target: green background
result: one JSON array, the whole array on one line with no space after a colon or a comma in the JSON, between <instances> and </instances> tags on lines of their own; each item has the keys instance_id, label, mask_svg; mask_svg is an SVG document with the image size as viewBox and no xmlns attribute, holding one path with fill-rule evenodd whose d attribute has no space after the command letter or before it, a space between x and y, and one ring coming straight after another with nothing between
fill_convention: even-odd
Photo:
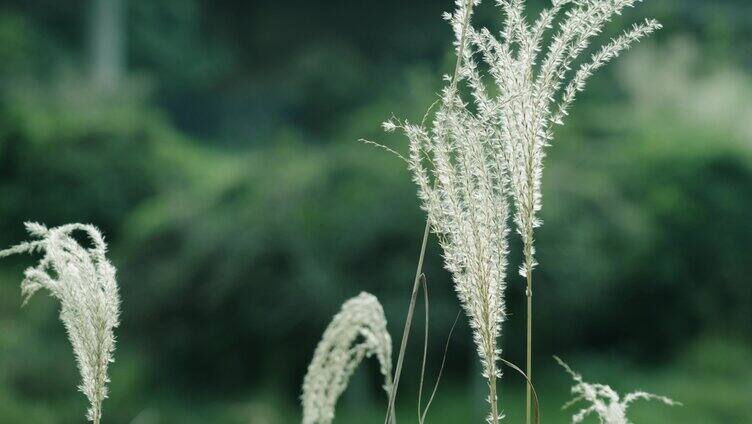
<instances>
[{"instance_id":1,"label":"green background","mask_svg":"<svg viewBox=\"0 0 752 424\"><path fill-rule=\"evenodd\" d=\"M71 222L95 223L107 234L124 304L115 362L111 367L111 395L103 407L105 424L224 423L280 424L300 422L299 387L320 334L342 302L365 289L383 302L393 339L402 332L424 222L409 175L400 159L356 141L366 137L405 152L406 139L381 132L380 123L392 115L418 120L441 88L441 75L452 70L451 34L440 13L452 7L451 1L126 0L110 17L123 24L119 31L94 10L112 0L7 0L0 2L0 246L25 240L22 222L29 220L55 225ZM543 423L566 423L573 412L559 409L569 398L569 377L550 358L559 354L590 381L609 384L621 392L639 389L669 395L685 405L672 408L652 403L635 404L631 418L636 423L752 423L752 4L747 0L651 0L608 25L604 40L632 21L652 15L666 26L656 37L634 48L594 78L549 149L544 179L543 226L536 235L540 264L536 279L535 344L536 386L541 396ZM32 258L20 257L0 262L0 423L83 423L86 400L76 389L78 374L52 298L38 295L22 310L19 283ZM429 424L482 422L485 393L466 320L461 319L448 350L446 370L428 420ZM428 383L432 384L442 357L444 341L459 308L434 237L425 258L431 308ZM336 423L381 423L385 407L375 363L361 368L340 402ZM524 359L524 282L514 271L519 263L519 241L514 234L507 295L509 315L501 340L504 358L521 365ZM419 308L397 405L401 422L415 422L423 319ZM524 384L516 374L504 374L500 404L510 423L522 422ZM490 0L479 9L477 23L497 29L502 16ZM544 3L529 1L534 14Z\"/></svg>"}]
</instances>

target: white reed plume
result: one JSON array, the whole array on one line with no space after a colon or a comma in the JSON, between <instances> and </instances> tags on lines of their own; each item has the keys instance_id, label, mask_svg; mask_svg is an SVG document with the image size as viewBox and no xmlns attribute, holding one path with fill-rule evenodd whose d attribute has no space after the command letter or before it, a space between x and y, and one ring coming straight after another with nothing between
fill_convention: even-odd
<instances>
[{"instance_id":1,"label":"white reed plume","mask_svg":"<svg viewBox=\"0 0 752 424\"><path fill-rule=\"evenodd\" d=\"M472 10L478 1L457 0L455 13L444 16L452 24L456 37L457 65L454 77L446 77L449 82L442 92L440 105L433 117L430 128L426 128L425 123L417 124L392 120L383 125L386 130L402 129L410 141L408 164L418 188L418 194L433 231L437 234L444 253L444 265L452 274L456 292L471 325L484 376L488 381L490 410L488 421L495 424L500 420L495 382L501 375L498 365L500 351L498 339L505 316L504 294L507 259L508 212L507 179L501 146L494 139L493 125L484 115L470 111L458 94L458 83L464 80L480 92L484 90L469 61L467 37Z\"/></svg>"},{"instance_id":2,"label":"white reed plume","mask_svg":"<svg viewBox=\"0 0 752 424\"><path fill-rule=\"evenodd\" d=\"M586 383L581 376L575 372L564 362L558 357L553 358L570 374L576 383L571 390L576 397L563 406L563 410L582 400L590 405L580 410L572 417L572 424L581 423L585 417L591 414L596 414L602 424L630 424L626 414L629 405L636 400L656 400L670 406L682 405L680 403L666 397L640 391L629 393L622 399L610 386L599 384Z\"/></svg>"},{"instance_id":3,"label":"white reed plume","mask_svg":"<svg viewBox=\"0 0 752 424\"><path fill-rule=\"evenodd\" d=\"M303 424L330 424L334 418L335 406L339 397L346 388L350 377L363 359L375 355L380 365L380 370L385 382L383 387L388 396L392 389L392 345L391 338L386 328L386 319L381 305L376 297L364 292L344 303L339 313L335 315L324 333L316 349L303 383L302 390Z\"/></svg>"},{"instance_id":4,"label":"white reed plume","mask_svg":"<svg viewBox=\"0 0 752 424\"><path fill-rule=\"evenodd\" d=\"M115 345L114 328L118 327L120 301L115 276L116 270L106 257L107 246L100 231L92 225L71 224L49 229L38 223L25 223L26 229L35 240L22 243L0 252L0 258L14 254L42 252L43 256L35 267L26 268L21 286L25 304L32 295L40 289L46 289L61 302L60 318L68 334L82 378L79 390L84 393L91 404L86 418L95 424L101 421L103 399L107 398L108 366L113 360ZM85 249L70 234L78 230L85 232L93 246Z\"/></svg>"},{"instance_id":5,"label":"white reed plume","mask_svg":"<svg viewBox=\"0 0 752 424\"><path fill-rule=\"evenodd\" d=\"M614 58L636 41L660 28L658 21L648 20L636 25L599 49L570 76L571 65L590 44L590 39L601 32L603 26L613 16L638 0L555 0L553 7L543 11L534 24L528 25L523 13L523 0L503 0L499 3L507 16L502 39L498 39L486 28L471 31L472 49L466 52L467 58L464 72L467 76L480 117L492 127L495 141L502 145L515 209L514 221L524 244L524 262L520 268L520 275L528 278L536 264L534 242L534 229L542 225L538 215L542 206L541 183L544 149L553 138L552 125L562 125L569 107L575 99L577 93L583 91L590 76L598 69ZM482 77L478 72L474 59L475 54L481 56L489 67L488 73L501 94L491 97L487 94ZM568 4L574 6L565 12L564 17L545 54L541 55L543 39L546 29L551 27L558 12Z\"/></svg>"}]
</instances>

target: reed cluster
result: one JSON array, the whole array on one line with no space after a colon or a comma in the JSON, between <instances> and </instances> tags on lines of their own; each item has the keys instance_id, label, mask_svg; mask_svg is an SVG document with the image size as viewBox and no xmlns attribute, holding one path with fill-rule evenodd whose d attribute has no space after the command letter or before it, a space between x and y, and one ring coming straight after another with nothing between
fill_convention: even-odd
<instances>
[{"instance_id":1,"label":"reed cluster","mask_svg":"<svg viewBox=\"0 0 752 424\"><path fill-rule=\"evenodd\" d=\"M533 271L537 264L534 237L535 229L542 224L539 214L542 207L541 189L545 148L554 140L554 126L563 125L570 106L593 73L640 39L660 28L660 23L649 19L635 25L598 49L578 66L574 65L613 16L636 4L639 0L556 0L530 24L526 15L524 0L498 0L497 4L504 15L503 29L498 36L486 28L476 28L471 24L472 10L480 0L456 0L456 11L445 16L454 29L458 65L454 77L449 77L429 125L426 118L419 124L393 119L383 124L386 130L402 129L410 142L409 167L417 184L419 197L433 231L438 235L444 251L445 266L452 274L459 299L469 317L489 387L491 408L489 423L496 424L498 420L495 380L499 377L497 363L499 352L497 341L504 316L504 298L509 202L512 206L512 220L523 245L520 273L525 279L527 304L526 376L532 381L532 321ZM530 422L531 396L527 387L527 421ZM549 38L547 32L555 27Z\"/></svg>"}]
</instances>

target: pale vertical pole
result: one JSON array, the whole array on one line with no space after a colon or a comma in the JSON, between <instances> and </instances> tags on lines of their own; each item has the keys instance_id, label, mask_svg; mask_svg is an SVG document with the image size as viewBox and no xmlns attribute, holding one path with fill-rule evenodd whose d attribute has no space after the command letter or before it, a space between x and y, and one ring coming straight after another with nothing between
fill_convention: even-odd
<instances>
[{"instance_id":1,"label":"pale vertical pole","mask_svg":"<svg viewBox=\"0 0 752 424\"><path fill-rule=\"evenodd\" d=\"M125 0L91 0L89 23L89 49L91 78L94 84L98 87L105 90L111 90L117 87L124 73L125 61L125 28L124 24Z\"/></svg>"}]
</instances>

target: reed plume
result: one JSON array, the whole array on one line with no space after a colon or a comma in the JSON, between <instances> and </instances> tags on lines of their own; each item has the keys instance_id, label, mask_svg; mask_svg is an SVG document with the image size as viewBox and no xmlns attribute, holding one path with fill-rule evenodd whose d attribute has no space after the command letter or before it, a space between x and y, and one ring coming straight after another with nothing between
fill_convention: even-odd
<instances>
[{"instance_id":1,"label":"reed plume","mask_svg":"<svg viewBox=\"0 0 752 424\"><path fill-rule=\"evenodd\" d=\"M330 424L334 418L336 402L347 386L350 377L364 359L375 355L380 365L380 371L384 378L384 389L389 396L392 389L392 351L391 338L386 328L386 319L381 305L376 297L364 292L345 302L326 329L316 349L303 383L302 390L303 424Z\"/></svg>"},{"instance_id":2,"label":"reed plume","mask_svg":"<svg viewBox=\"0 0 752 424\"><path fill-rule=\"evenodd\" d=\"M119 325L119 314L120 300L115 276L116 270L106 257L107 246L102 235L95 226L80 224L70 224L49 229L43 225L35 223L26 223L26 229L34 239L0 251L0 258L14 254L42 252L43 256L35 267L26 268L21 286L25 304L39 289L46 289L61 302L60 316L72 345L81 378L79 389L87 398L90 404L87 415L89 421L99 424L102 414L102 401L107 398L108 366L113 360L115 345L114 329ZM88 248L82 246L71 236L74 231L82 231L89 239L93 246Z\"/></svg>"},{"instance_id":3,"label":"reed plume","mask_svg":"<svg viewBox=\"0 0 752 424\"><path fill-rule=\"evenodd\" d=\"M605 385L588 383L583 380L582 376L573 371L567 364L558 357L553 358L571 375L576 384L572 387L571 392L576 397L563 406L564 410L583 400L590 404L586 407L581 409L572 416L572 424L579 424L589 415L594 414L598 417L601 424L630 424L626 414L629 405L638 400L656 400L670 406L682 405L680 403L666 397L640 391L632 392L621 398L621 396L609 386Z\"/></svg>"},{"instance_id":4,"label":"reed plume","mask_svg":"<svg viewBox=\"0 0 752 424\"><path fill-rule=\"evenodd\" d=\"M408 164L418 188L418 194L433 232L437 234L444 253L444 266L451 272L456 293L473 329L473 335L482 366L482 373L488 384L490 409L488 421L494 424L501 418L498 409L496 382L501 375L498 365L500 352L498 341L505 315L504 294L507 259L508 212L507 179L498 143L493 142L492 127L484 116L471 112L458 94L458 82L471 80L475 76L467 63L467 43L472 9L478 2L457 0L455 13L444 15L452 26L456 37L455 46L458 58L455 72L442 92L439 108L434 115L429 129L424 123L416 124L405 121L390 120L383 125L388 132L400 128L411 142Z\"/></svg>"}]
</instances>

